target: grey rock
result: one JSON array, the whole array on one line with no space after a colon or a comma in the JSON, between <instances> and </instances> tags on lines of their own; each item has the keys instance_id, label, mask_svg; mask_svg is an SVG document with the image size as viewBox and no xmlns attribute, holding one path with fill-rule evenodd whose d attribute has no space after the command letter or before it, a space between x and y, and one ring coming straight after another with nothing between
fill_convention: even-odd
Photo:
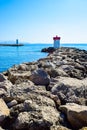
<instances>
[{"instance_id":1,"label":"grey rock","mask_svg":"<svg viewBox=\"0 0 87 130\"><path fill-rule=\"evenodd\" d=\"M70 123L74 129L79 129L85 126L87 126L87 106L84 106L73 103L68 103L68 104L60 106L60 110L66 114L67 116L67 118Z\"/></svg>"},{"instance_id":2,"label":"grey rock","mask_svg":"<svg viewBox=\"0 0 87 130\"><path fill-rule=\"evenodd\" d=\"M49 85L50 81L49 75L42 69L39 69L35 71L30 75L29 79L35 84L38 85Z\"/></svg>"},{"instance_id":3,"label":"grey rock","mask_svg":"<svg viewBox=\"0 0 87 130\"><path fill-rule=\"evenodd\" d=\"M21 64L18 66L18 70L24 71L28 71L29 70L28 65L24 64Z\"/></svg>"},{"instance_id":4,"label":"grey rock","mask_svg":"<svg viewBox=\"0 0 87 130\"><path fill-rule=\"evenodd\" d=\"M56 95L58 95L58 96L63 103L70 102L79 103L79 97L82 98L86 98L87 96L87 81L86 83L87 79L80 80L78 79L67 77L60 77L56 80L58 80L54 86L52 87L51 92Z\"/></svg>"},{"instance_id":5,"label":"grey rock","mask_svg":"<svg viewBox=\"0 0 87 130\"><path fill-rule=\"evenodd\" d=\"M2 82L6 80L6 77L2 74L0 72L0 82Z\"/></svg>"},{"instance_id":6,"label":"grey rock","mask_svg":"<svg viewBox=\"0 0 87 130\"><path fill-rule=\"evenodd\" d=\"M55 51L55 48L54 47L50 47L48 48L44 48L40 51L42 52L46 52L51 53Z\"/></svg>"},{"instance_id":7,"label":"grey rock","mask_svg":"<svg viewBox=\"0 0 87 130\"><path fill-rule=\"evenodd\" d=\"M58 76L66 76L67 78L68 74L64 71L62 70L64 69L58 68L53 69L55 68L48 68L47 70L46 68L46 72L50 75L51 78L56 78Z\"/></svg>"},{"instance_id":8,"label":"grey rock","mask_svg":"<svg viewBox=\"0 0 87 130\"><path fill-rule=\"evenodd\" d=\"M9 80L5 80L2 82L0 82L0 97L2 98L6 101L8 101L8 99L10 96L10 92L12 85L12 84Z\"/></svg>"},{"instance_id":9,"label":"grey rock","mask_svg":"<svg viewBox=\"0 0 87 130\"><path fill-rule=\"evenodd\" d=\"M8 108L9 107L12 107L18 104L19 103L15 100L10 101L12 102L7 103Z\"/></svg>"},{"instance_id":10,"label":"grey rock","mask_svg":"<svg viewBox=\"0 0 87 130\"><path fill-rule=\"evenodd\" d=\"M27 111L37 111L35 110L39 111L40 109L39 110L39 105L35 102L34 102L31 100L25 100L24 103L24 109Z\"/></svg>"},{"instance_id":11,"label":"grey rock","mask_svg":"<svg viewBox=\"0 0 87 130\"><path fill-rule=\"evenodd\" d=\"M8 78L14 85L18 79L29 79L29 77L31 74L31 72L29 71L17 71L13 70L12 72L12 70L10 71L9 69L8 74Z\"/></svg>"},{"instance_id":12,"label":"grey rock","mask_svg":"<svg viewBox=\"0 0 87 130\"><path fill-rule=\"evenodd\" d=\"M3 99L0 98L0 125L2 123L4 119L10 115L10 111Z\"/></svg>"}]
</instances>

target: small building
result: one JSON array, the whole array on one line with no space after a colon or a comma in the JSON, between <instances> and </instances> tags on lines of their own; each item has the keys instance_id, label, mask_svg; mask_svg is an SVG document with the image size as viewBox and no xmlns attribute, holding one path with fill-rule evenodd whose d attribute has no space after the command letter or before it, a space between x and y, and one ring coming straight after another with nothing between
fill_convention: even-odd
<instances>
[{"instance_id":1,"label":"small building","mask_svg":"<svg viewBox=\"0 0 87 130\"><path fill-rule=\"evenodd\" d=\"M55 36L57 37L53 37L54 43L54 48L59 48L60 46L60 41L61 37Z\"/></svg>"}]
</instances>

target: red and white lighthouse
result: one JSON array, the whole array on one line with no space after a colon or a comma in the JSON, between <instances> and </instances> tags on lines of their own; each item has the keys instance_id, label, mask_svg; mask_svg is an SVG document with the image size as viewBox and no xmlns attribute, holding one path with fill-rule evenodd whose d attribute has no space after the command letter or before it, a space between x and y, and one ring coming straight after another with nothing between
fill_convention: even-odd
<instances>
[{"instance_id":1,"label":"red and white lighthouse","mask_svg":"<svg viewBox=\"0 0 87 130\"><path fill-rule=\"evenodd\" d=\"M60 46L60 41L61 37L55 36L57 37L53 37L54 43L54 48L59 48Z\"/></svg>"}]
</instances>

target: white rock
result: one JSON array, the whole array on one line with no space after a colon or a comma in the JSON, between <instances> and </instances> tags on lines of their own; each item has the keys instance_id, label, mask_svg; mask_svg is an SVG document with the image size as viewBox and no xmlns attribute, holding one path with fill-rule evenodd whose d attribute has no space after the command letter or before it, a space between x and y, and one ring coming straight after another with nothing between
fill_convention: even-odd
<instances>
[{"instance_id":1,"label":"white rock","mask_svg":"<svg viewBox=\"0 0 87 130\"><path fill-rule=\"evenodd\" d=\"M0 124L8 115L9 117L10 111L3 99L0 99Z\"/></svg>"},{"instance_id":2,"label":"white rock","mask_svg":"<svg viewBox=\"0 0 87 130\"><path fill-rule=\"evenodd\" d=\"M69 121L73 128L78 129L83 128L81 127L87 126L87 106L84 106L73 103L68 103L65 105L60 106L60 110L66 114L67 116L68 121Z\"/></svg>"}]
</instances>

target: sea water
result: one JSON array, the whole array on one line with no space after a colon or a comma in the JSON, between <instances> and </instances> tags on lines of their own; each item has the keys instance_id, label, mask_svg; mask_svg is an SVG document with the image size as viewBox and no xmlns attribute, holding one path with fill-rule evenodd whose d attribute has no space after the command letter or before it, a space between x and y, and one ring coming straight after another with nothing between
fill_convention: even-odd
<instances>
[{"instance_id":1,"label":"sea water","mask_svg":"<svg viewBox=\"0 0 87 130\"><path fill-rule=\"evenodd\" d=\"M17 46L19 47L15 46L16 47L8 46L0 46L0 72L6 71L8 69L14 65L18 65L18 64L26 62L30 62L38 60L38 59L46 57L48 54L46 53L41 52L42 47L43 48L51 47L54 45L52 44L24 44L24 46ZM87 44L61 44L62 47L75 47L81 49L87 50Z\"/></svg>"}]
</instances>

